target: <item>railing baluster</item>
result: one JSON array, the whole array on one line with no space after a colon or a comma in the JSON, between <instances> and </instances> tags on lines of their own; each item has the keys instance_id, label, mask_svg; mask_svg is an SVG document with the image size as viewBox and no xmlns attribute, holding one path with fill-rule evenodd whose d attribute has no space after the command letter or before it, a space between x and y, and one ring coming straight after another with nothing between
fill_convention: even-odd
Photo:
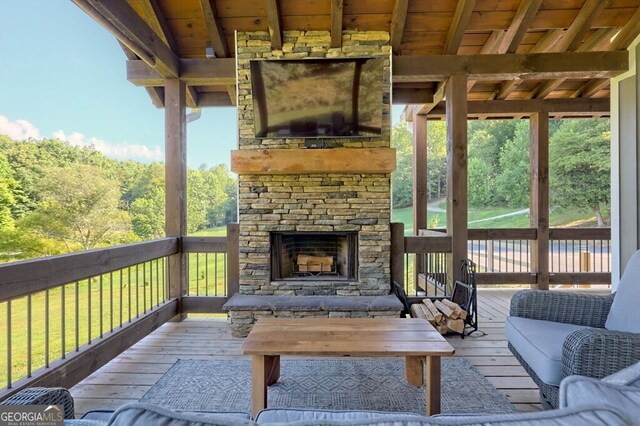
<instances>
[{"instance_id":1,"label":"railing baluster","mask_svg":"<svg viewBox=\"0 0 640 426\"><path fill-rule=\"evenodd\" d=\"M49 314L49 303L50 291L48 288L45 292L45 319L44 317L45 323L45 367L48 368L49 366L49 358L50 346L49 342L50 328L49 319L50 321Z\"/></svg>"},{"instance_id":2,"label":"railing baluster","mask_svg":"<svg viewBox=\"0 0 640 426\"><path fill-rule=\"evenodd\" d=\"M218 253L214 253L214 266L215 264L214 271L214 295L218 295L217 289L218 287Z\"/></svg>"},{"instance_id":3,"label":"railing baluster","mask_svg":"<svg viewBox=\"0 0 640 426\"><path fill-rule=\"evenodd\" d=\"M110 331L113 332L113 323L114 325L113 319L114 315L113 304L114 300L113 295L113 272L110 272L109 276L110 288L110 301L109 305L110 309Z\"/></svg>"},{"instance_id":4,"label":"railing baluster","mask_svg":"<svg viewBox=\"0 0 640 426\"><path fill-rule=\"evenodd\" d=\"M27 377L31 377L32 369L32 296L30 293L27 297Z\"/></svg>"},{"instance_id":5,"label":"railing baluster","mask_svg":"<svg viewBox=\"0 0 640 426\"><path fill-rule=\"evenodd\" d=\"M128 286L127 284L128 292L128 313L129 323L133 322L132 321L132 307L131 309L132 302L131 281L131 268L130 265L127 269L128 275Z\"/></svg>"},{"instance_id":6,"label":"railing baluster","mask_svg":"<svg viewBox=\"0 0 640 426\"><path fill-rule=\"evenodd\" d=\"M227 255L225 252L223 255L223 270L224 284L223 288L224 292L224 295L228 295L227 290L226 290L228 285L227 280Z\"/></svg>"},{"instance_id":7,"label":"railing baluster","mask_svg":"<svg viewBox=\"0 0 640 426\"><path fill-rule=\"evenodd\" d=\"M160 283L159 264L159 259L155 259L156 271L156 293L158 304L158 306L161 302L160 289Z\"/></svg>"},{"instance_id":8,"label":"railing baluster","mask_svg":"<svg viewBox=\"0 0 640 426\"><path fill-rule=\"evenodd\" d=\"M136 283L136 318L140 317L139 316L139 291L140 293L139 286L139 266L137 263L135 266L136 271L135 275Z\"/></svg>"},{"instance_id":9,"label":"railing baluster","mask_svg":"<svg viewBox=\"0 0 640 426\"><path fill-rule=\"evenodd\" d=\"M149 305L151 309L153 306L153 270L151 262L149 262L149 294L150 298Z\"/></svg>"},{"instance_id":10,"label":"railing baluster","mask_svg":"<svg viewBox=\"0 0 640 426\"><path fill-rule=\"evenodd\" d=\"M79 350L79 327L80 323L79 318L79 283L77 280L75 283L75 349L77 353Z\"/></svg>"},{"instance_id":11,"label":"railing baluster","mask_svg":"<svg viewBox=\"0 0 640 426\"><path fill-rule=\"evenodd\" d=\"M199 291L200 283L199 285L200 279L200 274L199 261L200 253L196 253L196 295L199 296L200 294L200 289Z\"/></svg>"},{"instance_id":12,"label":"railing baluster","mask_svg":"<svg viewBox=\"0 0 640 426\"><path fill-rule=\"evenodd\" d=\"M123 324L123 299L124 301L123 292L123 271L122 268L119 272L119 290L120 288L119 297L119 324L121 328Z\"/></svg>"},{"instance_id":13,"label":"railing baluster","mask_svg":"<svg viewBox=\"0 0 640 426\"><path fill-rule=\"evenodd\" d=\"M92 290L91 285L92 278L88 278L87 280L88 290L88 344L91 344L92 340L92 334L91 330L92 324L92 318L91 293Z\"/></svg>"},{"instance_id":14,"label":"railing baluster","mask_svg":"<svg viewBox=\"0 0 640 426\"><path fill-rule=\"evenodd\" d=\"M11 388L12 380L12 317L11 307L12 305L12 301L10 298L7 302L7 384L6 388Z\"/></svg>"},{"instance_id":15,"label":"railing baluster","mask_svg":"<svg viewBox=\"0 0 640 426\"><path fill-rule=\"evenodd\" d=\"M208 296L209 294L209 266L208 253L205 253L205 295Z\"/></svg>"},{"instance_id":16,"label":"railing baluster","mask_svg":"<svg viewBox=\"0 0 640 426\"><path fill-rule=\"evenodd\" d=\"M66 354L66 289L66 285L62 285L61 290L61 358L65 360Z\"/></svg>"},{"instance_id":17,"label":"railing baluster","mask_svg":"<svg viewBox=\"0 0 640 426\"><path fill-rule=\"evenodd\" d=\"M100 332L98 337L103 338L104 330L104 295L103 296L104 290L103 275L101 274L99 278L99 290L100 294L99 301L99 319L100 323L99 332Z\"/></svg>"},{"instance_id":18,"label":"railing baluster","mask_svg":"<svg viewBox=\"0 0 640 426\"><path fill-rule=\"evenodd\" d=\"M143 313L147 313L147 300L146 279L146 265L144 262L142 265L142 269L143 295Z\"/></svg>"}]
</instances>

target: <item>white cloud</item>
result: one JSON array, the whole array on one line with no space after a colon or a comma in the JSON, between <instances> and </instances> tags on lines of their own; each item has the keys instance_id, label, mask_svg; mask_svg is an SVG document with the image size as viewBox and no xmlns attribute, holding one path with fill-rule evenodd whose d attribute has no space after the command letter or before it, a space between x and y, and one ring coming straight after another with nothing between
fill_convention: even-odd
<instances>
[{"instance_id":1,"label":"white cloud","mask_svg":"<svg viewBox=\"0 0 640 426\"><path fill-rule=\"evenodd\" d=\"M38 129L31 123L25 120L10 121L7 117L0 115L0 134L6 135L15 140L26 140L31 138L36 139L40 139L41 137Z\"/></svg>"},{"instance_id":2,"label":"white cloud","mask_svg":"<svg viewBox=\"0 0 640 426\"><path fill-rule=\"evenodd\" d=\"M72 146L83 147L90 147L107 156L118 159L158 160L162 160L163 156L162 150L158 146L151 147L139 144L129 144L127 143L113 144L97 138L87 138L84 134L77 132L72 132L67 135L61 129L53 133L54 138L66 141Z\"/></svg>"}]
</instances>

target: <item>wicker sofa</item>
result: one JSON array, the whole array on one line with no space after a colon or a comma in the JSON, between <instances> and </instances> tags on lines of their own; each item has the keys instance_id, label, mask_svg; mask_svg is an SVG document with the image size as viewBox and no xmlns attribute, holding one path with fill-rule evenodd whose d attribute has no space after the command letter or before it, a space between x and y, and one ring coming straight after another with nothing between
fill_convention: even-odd
<instances>
[{"instance_id":1,"label":"wicker sofa","mask_svg":"<svg viewBox=\"0 0 640 426\"><path fill-rule=\"evenodd\" d=\"M553 291L526 290L516 293L511 300L510 315L505 322L505 334L508 340L508 347L540 388L541 401L546 408L557 408L559 403L559 385L563 378L572 375L579 375L599 379L618 371L640 360L640 309L636 308L640 296L640 250L631 257L615 295L601 296L564 293Z\"/></svg>"}]
</instances>

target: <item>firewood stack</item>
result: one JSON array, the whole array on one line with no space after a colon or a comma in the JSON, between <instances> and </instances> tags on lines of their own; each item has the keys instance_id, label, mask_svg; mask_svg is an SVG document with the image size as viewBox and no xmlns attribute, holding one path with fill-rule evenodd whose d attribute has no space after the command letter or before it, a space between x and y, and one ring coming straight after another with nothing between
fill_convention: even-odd
<instances>
[{"instance_id":1,"label":"firewood stack","mask_svg":"<svg viewBox=\"0 0 640 426\"><path fill-rule=\"evenodd\" d=\"M447 299L437 300L433 302L429 299L423 299L422 303L411 304L411 312L413 317L426 319L443 335L451 331L459 334L464 333L465 323L468 313L457 304Z\"/></svg>"}]
</instances>

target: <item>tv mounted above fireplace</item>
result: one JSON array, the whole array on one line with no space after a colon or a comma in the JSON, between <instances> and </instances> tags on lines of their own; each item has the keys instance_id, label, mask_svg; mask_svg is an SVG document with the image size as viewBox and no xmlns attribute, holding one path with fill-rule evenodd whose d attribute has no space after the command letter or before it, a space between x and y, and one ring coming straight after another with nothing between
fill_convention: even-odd
<instances>
[{"instance_id":1,"label":"tv mounted above fireplace","mask_svg":"<svg viewBox=\"0 0 640 426\"><path fill-rule=\"evenodd\" d=\"M382 134L383 79L384 58L336 58L331 59L273 60L255 60L250 62L254 117L254 129L256 138L293 138L375 137Z\"/></svg>"}]
</instances>

